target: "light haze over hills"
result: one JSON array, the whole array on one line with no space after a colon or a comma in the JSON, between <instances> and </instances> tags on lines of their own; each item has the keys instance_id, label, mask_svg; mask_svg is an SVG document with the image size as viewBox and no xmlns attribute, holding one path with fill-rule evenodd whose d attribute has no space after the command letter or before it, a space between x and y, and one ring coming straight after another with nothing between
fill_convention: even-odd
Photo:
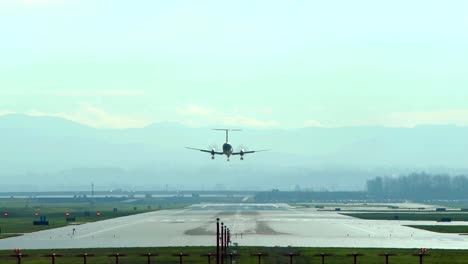
<instances>
[{"instance_id":1,"label":"light haze over hills","mask_svg":"<svg viewBox=\"0 0 468 264\"><path fill-rule=\"evenodd\" d=\"M242 146L251 149L272 149L272 151L247 155L244 162L235 157L229 162L221 156L212 161L208 154L186 149L183 147L211 148L214 144L219 148L224 141L224 133L204 128L195 128L172 123L155 123L144 128L128 129L96 129L58 118L46 117L33 117L22 115L0 116L0 129L2 133L0 140L0 178L9 179L4 185L6 190L45 190L59 187L85 189L93 182L102 189L118 188L135 189L165 189L167 184L170 189L211 189L215 188L268 190L274 188L290 190L299 185L302 189L325 190L358 190L364 188L366 179L378 176L396 175L416 171L451 173L455 174L467 171L468 157L465 153L465 148L468 144L468 128L453 126L423 126L412 128L363 127L322 128L316 127L289 130L273 129L248 129L230 134L230 141L236 149Z\"/></svg>"},{"instance_id":2,"label":"light haze over hills","mask_svg":"<svg viewBox=\"0 0 468 264\"><path fill-rule=\"evenodd\" d=\"M468 162L466 152L468 129L468 51L468 0L438 1L416 0L293 1L249 0L228 1L80 0L0 0L0 177L3 189L27 190L38 189L88 189L93 181L97 188L174 189L295 189L296 184L302 189L356 190L364 188L365 178L421 171L456 174L465 172ZM243 144L251 149L274 149L269 152L247 155L243 163L234 157L230 163L219 157L213 162L209 156L183 147L206 148L223 143L224 134L209 129L214 127L247 128L243 132L231 134L234 149Z\"/></svg>"}]
</instances>

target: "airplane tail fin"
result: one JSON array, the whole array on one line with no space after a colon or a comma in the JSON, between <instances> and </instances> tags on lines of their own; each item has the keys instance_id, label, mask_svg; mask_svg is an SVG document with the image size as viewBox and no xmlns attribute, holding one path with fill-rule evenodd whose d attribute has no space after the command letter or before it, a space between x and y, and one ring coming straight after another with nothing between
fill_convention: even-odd
<instances>
[{"instance_id":1,"label":"airplane tail fin","mask_svg":"<svg viewBox=\"0 0 468 264\"><path fill-rule=\"evenodd\" d=\"M229 131L243 131L240 129L222 129L216 128L218 129L211 129L214 130L221 131L225 131L226 133L226 142L229 142Z\"/></svg>"}]
</instances>

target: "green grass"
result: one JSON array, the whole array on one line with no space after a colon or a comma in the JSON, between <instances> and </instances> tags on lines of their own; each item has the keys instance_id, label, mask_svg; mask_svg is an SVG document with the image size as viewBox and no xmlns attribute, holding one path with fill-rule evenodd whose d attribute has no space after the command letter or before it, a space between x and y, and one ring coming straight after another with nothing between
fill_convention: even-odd
<instances>
[{"instance_id":1,"label":"green grass","mask_svg":"<svg viewBox=\"0 0 468 264\"><path fill-rule=\"evenodd\" d=\"M8 233L10 234L0 234L0 239L3 239L17 236L21 236L23 234L14 234Z\"/></svg>"},{"instance_id":2,"label":"green grass","mask_svg":"<svg viewBox=\"0 0 468 264\"><path fill-rule=\"evenodd\" d=\"M33 203L26 199L0 199L0 235L0 239L6 237L1 234L7 235L10 234L19 234L66 226L70 224L78 224L98 221L118 217L125 216L163 209L183 208L187 205L167 205L161 206L156 199L147 199L145 204L142 204L140 199L137 204L117 202L116 201L99 203L90 203L84 202L80 203L72 202L50 203ZM33 225L33 221L41 220L33 214L37 212L42 216L46 216L49 222L49 226L43 226ZM66 212L71 213L70 217L75 217L76 223L66 222ZM97 216L95 212L100 212L102 216ZM8 212L8 217L4 216L4 212ZM117 212L112 211L117 207Z\"/></svg>"},{"instance_id":3,"label":"green grass","mask_svg":"<svg viewBox=\"0 0 468 264\"><path fill-rule=\"evenodd\" d=\"M468 233L468 226L452 226L440 225L432 226L420 225L406 225L409 227L416 228L429 231L441 233Z\"/></svg>"},{"instance_id":4,"label":"green grass","mask_svg":"<svg viewBox=\"0 0 468 264\"><path fill-rule=\"evenodd\" d=\"M250 264L254 264L258 263L258 258L250 255L260 252L268 255L262 259L262 263L289 263L289 258L281 255L293 252L301 255L294 258L294 263L320 263L321 259L315 254L326 253L335 255L326 258L326 264L332 264L353 263L353 257L347 254L358 253L365 255L358 258L358 263L363 264L367 264L384 263L384 257L378 255L386 252L395 254L398 256L392 256L389 263L394 264L404 264L419 263L419 258L412 255L419 253L419 249L368 249L362 248L358 249L326 248L291 248L269 247L241 247L236 250L240 256L236 259L237 263ZM50 258L44 257L44 255L54 253L64 255L57 259L56 263L67 263L74 264L83 263L82 258L76 256L85 252L89 254L93 254L96 256L88 258L88 263L92 263L97 264L101 263L106 264L115 263L115 258L107 256L116 253L127 255L121 258L121 263L127 264L146 263L146 257L140 255L148 252L161 254L153 259L153 263L178 263L178 257L172 256L173 254L184 253L191 255L184 258L184 263L207 263L207 257L201 256L210 252L215 253L215 247L172 247L170 248L148 248L84 249L62 250L30 250L21 252L29 256L24 258L23 262L29 264L45 264L51 262ZM424 258L424 263L429 264L455 264L468 263L468 251L458 250L433 250L429 249L427 253L431 255ZM10 251L0 251L0 263L12 264L16 263L16 259L9 256L14 252ZM211 263L215 263L214 258Z\"/></svg>"},{"instance_id":5,"label":"green grass","mask_svg":"<svg viewBox=\"0 0 468 264\"><path fill-rule=\"evenodd\" d=\"M90 215L86 217L85 213L88 209L84 210L71 207L67 208L49 208L41 209L40 214L46 216L49 222L49 226L37 226L33 225L33 220L39 220L39 217L34 217L34 210L28 209L9 209L9 217L0 216L0 226L2 233L26 233L65 226L71 224L66 219L65 212L71 212L71 217L75 217L77 223L81 223L92 222L139 213L147 212L149 210L134 210L124 209L114 213L111 208L89 208ZM101 216L96 216L97 211L101 212Z\"/></svg>"},{"instance_id":6,"label":"green grass","mask_svg":"<svg viewBox=\"0 0 468 264\"><path fill-rule=\"evenodd\" d=\"M406 220L427 221L439 221L443 218L451 218L452 221L468 221L468 213L344 213L343 215L351 216L362 219L375 220Z\"/></svg>"}]
</instances>

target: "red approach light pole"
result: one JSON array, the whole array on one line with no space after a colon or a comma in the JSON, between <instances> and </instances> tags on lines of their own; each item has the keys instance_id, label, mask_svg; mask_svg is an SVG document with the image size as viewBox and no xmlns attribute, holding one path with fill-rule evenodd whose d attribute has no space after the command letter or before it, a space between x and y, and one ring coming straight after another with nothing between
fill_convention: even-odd
<instances>
[{"instance_id":1,"label":"red approach light pole","mask_svg":"<svg viewBox=\"0 0 468 264\"><path fill-rule=\"evenodd\" d=\"M13 255L11 255L11 257L15 257L17 260L17 264L21 264L22 263L22 259L23 257L27 257L29 255L22 254L19 250L18 248L18 251L14 251L17 253Z\"/></svg>"},{"instance_id":2,"label":"red approach light pole","mask_svg":"<svg viewBox=\"0 0 468 264\"><path fill-rule=\"evenodd\" d=\"M219 225L219 220L221 219L217 218L216 221L217 219L216 227L217 225L216 234L216 251L217 249L216 258L216 264L220 264L219 261L219 257L220 251L219 244L220 240L219 242L220 237L219 230L220 226Z\"/></svg>"},{"instance_id":3,"label":"red approach light pole","mask_svg":"<svg viewBox=\"0 0 468 264\"><path fill-rule=\"evenodd\" d=\"M227 245L228 251L229 251L231 239L230 241L230 230L228 227L227 232Z\"/></svg>"},{"instance_id":4,"label":"red approach light pole","mask_svg":"<svg viewBox=\"0 0 468 264\"><path fill-rule=\"evenodd\" d=\"M119 264L119 261L120 257L126 256L127 255L116 253L108 256L111 257L115 257L115 264Z\"/></svg>"},{"instance_id":5,"label":"red approach light pole","mask_svg":"<svg viewBox=\"0 0 468 264\"><path fill-rule=\"evenodd\" d=\"M413 254L413 256L419 256L419 257L420 262L418 263L423 264L423 257L427 256L431 256L428 254L423 253L419 253L417 254Z\"/></svg>"},{"instance_id":6,"label":"red approach light pole","mask_svg":"<svg viewBox=\"0 0 468 264\"><path fill-rule=\"evenodd\" d=\"M89 254L85 253L77 256L82 257L83 257L83 264L87 264L87 258L90 257L94 256L93 254Z\"/></svg>"},{"instance_id":7,"label":"red approach light pole","mask_svg":"<svg viewBox=\"0 0 468 264\"><path fill-rule=\"evenodd\" d=\"M155 256L153 257L159 256L159 254L145 253L147 254L143 254L140 256L146 256L147 258L147 264L151 264L151 257Z\"/></svg>"},{"instance_id":8,"label":"red approach light pole","mask_svg":"<svg viewBox=\"0 0 468 264\"><path fill-rule=\"evenodd\" d=\"M261 264L261 257L263 256L267 256L267 254L258 253L257 254L253 254L250 256L252 256L258 257L258 264Z\"/></svg>"},{"instance_id":9,"label":"red approach light pole","mask_svg":"<svg viewBox=\"0 0 468 264\"><path fill-rule=\"evenodd\" d=\"M226 258L228 251L227 246L228 248L227 241L228 241L227 238L227 226L225 226L224 229L224 255Z\"/></svg>"},{"instance_id":10,"label":"red approach light pole","mask_svg":"<svg viewBox=\"0 0 468 264\"><path fill-rule=\"evenodd\" d=\"M333 256L333 254L321 253L319 254L313 255L316 256L320 256L322 260L322 262L320 263L325 264L325 258L329 256Z\"/></svg>"},{"instance_id":11,"label":"red approach light pole","mask_svg":"<svg viewBox=\"0 0 468 264\"><path fill-rule=\"evenodd\" d=\"M241 255L238 254L230 253L229 254L230 260L230 264L234 263L233 262L233 258Z\"/></svg>"},{"instance_id":12,"label":"red approach light pole","mask_svg":"<svg viewBox=\"0 0 468 264\"><path fill-rule=\"evenodd\" d=\"M383 254L379 254L379 256L385 256L385 263L388 264L389 264L389 256L396 256L396 254L389 253L385 253Z\"/></svg>"},{"instance_id":13,"label":"red approach light pole","mask_svg":"<svg viewBox=\"0 0 468 264\"><path fill-rule=\"evenodd\" d=\"M360 256L365 256L363 254L355 253L347 255L349 256L353 256L354 260L354 264L357 264L357 257Z\"/></svg>"},{"instance_id":14,"label":"red approach light pole","mask_svg":"<svg viewBox=\"0 0 468 264\"><path fill-rule=\"evenodd\" d=\"M54 254L46 255L46 257L50 257L51 259L51 263L54 264L55 264L56 257L61 257L63 256L58 254L52 253Z\"/></svg>"},{"instance_id":15,"label":"red approach light pole","mask_svg":"<svg viewBox=\"0 0 468 264\"><path fill-rule=\"evenodd\" d=\"M172 256L178 256L179 258L179 264L183 264L183 257L189 256L189 254L179 253L180 254L175 254Z\"/></svg>"},{"instance_id":16,"label":"red approach light pole","mask_svg":"<svg viewBox=\"0 0 468 264\"><path fill-rule=\"evenodd\" d=\"M224 264L224 224L222 221L221 226L221 254L221 264Z\"/></svg>"},{"instance_id":17,"label":"red approach light pole","mask_svg":"<svg viewBox=\"0 0 468 264\"><path fill-rule=\"evenodd\" d=\"M208 257L208 264L211 264L211 260L212 256L217 256L215 254L209 253L208 254L204 254L200 256Z\"/></svg>"},{"instance_id":18,"label":"red approach light pole","mask_svg":"<svg viewBox=\"0 0 468 264\"><path fill-rule=\"evenodd\" d=\"M15 254L17 255L12 255L17 258L17 264L21 264L22 259L23 255L20 253Z\"/></svg>"},{"instance_id":19,"label":"red approach light pole","mask_svg":"<svg viewBox=\"0 0 468 264\"><path fill-rule=\"evenodd\" d=\"M301 256L300 255L299 253L291 253L287 254L282 255L288 257L289 257L290 260L290 264L293 264L293 258L297 256Z\"/></svg>"}]
</instances>

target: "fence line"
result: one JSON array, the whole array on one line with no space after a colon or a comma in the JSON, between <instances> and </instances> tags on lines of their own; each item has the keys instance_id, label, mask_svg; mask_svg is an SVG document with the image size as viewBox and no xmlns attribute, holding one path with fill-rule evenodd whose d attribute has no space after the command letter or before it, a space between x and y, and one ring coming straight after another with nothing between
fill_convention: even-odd
<instances>
[{"instance_id":1,"label":"fence line","mask_svg":"<svg viewBox=\"0 0 468 264\"><path fill-rule=\"evenodd\" d=\"M162 256L171 256L175 259L179 258L179 264L183 264L183 259L192 255L181 252L180 253L168 255L164 255L152 253L146 253L134 255L135 256L145 257L147 264L151 264L151 259ZM234 260L243 255L230 252L232 253L223 254L220 259L223 261L229 261L229 264L232 264ZM17 264L22 264L24 258L30 257L30 255L24 254L15 249L16 253L7 257L17 258ZM289 264L293 264L294 257L309 257L293 252L285 254L277 255L278 258L283 257L288 257L289 259ZM51 264L55 264L57 258L70 257L62 254L53 253L45 255L41 257L50 258ZM130 257L128 254L115 253L105 256L115 259L115 264L119 264L122 257ZM259 252L248 256L258 259L258 264L262 264L262 260L269 256L267 253ZM312 255L310 257L321 257L321 263L324 264L327 257L333 257L338 255L324 253ZM74 255L71 257L81 257L83 260L83 264L87 264L88 258L97 256L93 254L83 253L84 254ZM353 264L358 264L359 257L365 257L365 255L358 253L353 253L351 254L345 255L353 258ZM430 255L423 252L413 255L419 258L419 264L423 264L424 258L430 256ZM217 257L216 253L210 253L199 255L201 257L207 257L207 263L211 264L211 258ZM386 253L377 255L380 256L385 257L385 264L390 264L389 257L392 256L396 256L396 254ZM286 264L286 258L285 259Z\"/></svg>"}]
</instances>

